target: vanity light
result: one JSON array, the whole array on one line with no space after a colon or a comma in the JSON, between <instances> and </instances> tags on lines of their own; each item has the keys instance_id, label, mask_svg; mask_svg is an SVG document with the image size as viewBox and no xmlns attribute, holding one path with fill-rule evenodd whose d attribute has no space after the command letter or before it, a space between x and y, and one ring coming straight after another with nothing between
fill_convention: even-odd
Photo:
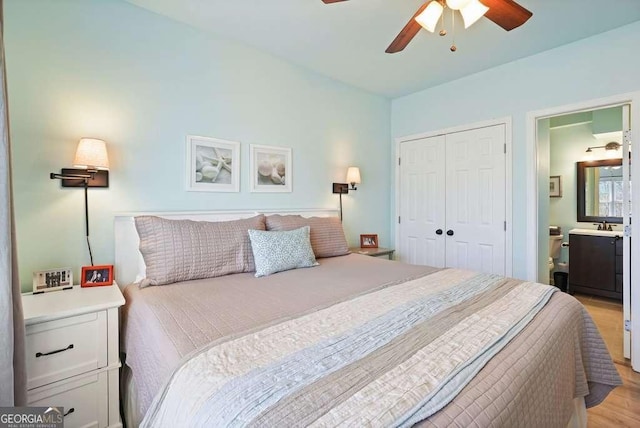
<instances>
[{"instance_id":1,"label":"vanity light","mask_svg":"<svg viewBox=\"0 0 640 428\"><path fill-rule=\"evenodd\" d=\"M78 144L73 164L75 168L63 168L60 174L54 173L50 173L50 179L60 179L62 187L84 187L85 213L85 222L86 238L91 264L93 266L93 258L89 238L88 190L89 187L96 187L109 188L109 161L105 141L92 138L82 138Z\"/></svg>"},{"instance_id":2,"label":"vanity light","mask_svg":"<svg viewBox=\"0 0 640 428\"><path fill-rule=\"evenodd\" d=\"M608 159L609 158L614 158L621 157L618 152L619 152L621 146L619 143L615 142L609 142L605 147L605 153Z\"/></svg>"},{"instance_id":3,"label":"vanity light","mask_svg":"<svg viewBox=\"0 0 640 428\"><path fill-rule=\"evenodd\" d=\"M590 161L594 160L594 156L591 147L589 147L586 151L585 160Z\"/></svg>"},{"instance_id":4,"label":"vanity light","mask_svg":"<svg viewBox=\"0 0 640 428\"><path fill-rule=\"evenodd\" d=\"M603 146L592 146L587 148L586 152L586 156L587 160L594 160L593 149L604 148L605 150L605 157L610 159L617 158L621 157L619 151L621 147L621 144L614 142L610 142Z\"/></svg>"}]
</instances>

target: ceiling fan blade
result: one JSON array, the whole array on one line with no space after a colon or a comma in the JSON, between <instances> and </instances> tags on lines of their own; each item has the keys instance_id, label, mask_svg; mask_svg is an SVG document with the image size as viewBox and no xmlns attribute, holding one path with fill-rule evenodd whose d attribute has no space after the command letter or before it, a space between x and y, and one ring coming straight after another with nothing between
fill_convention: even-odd
<instances>
[{"instance_id":1,"label":"ceiling fan blade","mask_svg":"<svg viewBox=\"0 0 640 428\"><path fill-rule=\"evenodd\" d=\"M430 1L422 5L413 16L385 51L387 53L396 53L402 51L416 35L422 27L420 25L415 19L418 15L424 11L430 2Z\"/></svg>"},{"instance_id":2,"label":"ceiling fan blade","mask_svg":"<svg viewBox=\"0 0 640 428\"><path fill-rule=\"evenodd\" d=\"M348 1L346 0L321 0L326 4L330 4L339 2Z\"/></svg>"},{"instance_id":3,"label":"ceiling fan blade","mask_svg":"<svg viewBox=\"0 0 640 428\"><path fill-rule=\"evenodd\" d=\"M485 6L489 7L489 9L484 16L507 31L509 31L522 25L533 15L533 13L512 0L480 0Z\"/></svg>"}]
</instances>

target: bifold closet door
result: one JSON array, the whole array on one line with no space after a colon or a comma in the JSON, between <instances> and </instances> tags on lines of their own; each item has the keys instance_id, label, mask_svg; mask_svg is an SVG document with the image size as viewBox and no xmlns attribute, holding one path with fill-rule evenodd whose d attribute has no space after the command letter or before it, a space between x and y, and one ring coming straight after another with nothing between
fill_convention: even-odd
<instances>
[{"instance_id":1,"label":"bifold closet door","mask_svg":"<svg viewBox=\"0 0 640 428\"><path fill-rule=\"evenodd\" d=\"M506 233L505 229L506 211L506 184L505 125L488 127L402 142L400 152L401 158L399 200L400 207L399 242L398 253L402 261L413 264L461 268L504 275L506 268Z\"/></svg>"},{"instance_id":2,"label":"bifold closet door","mask_svg":"<svg viewBox=\"0 0 640 428\"><path fill-rule=\"evenodd\" d=\"M445 237L443 230L445 223L445 136L436 136L401 143L400 154L401 158L400 175L400 225L400 243L399 254L402 261L412 264L445 267Z\"/></svg>"},{"instance_id":3,"label":"bifold closet door","mask_svg":"<svg viewBox=\"0 0 640 428\"><path fill-rule=\"evenodd\" d=\"M446 140L446 266L473 270L504 275L506 267L505 261L506 239L506 184L505 125L497 125L489 127L448 134Z\"/></svg>"}]
</instances>

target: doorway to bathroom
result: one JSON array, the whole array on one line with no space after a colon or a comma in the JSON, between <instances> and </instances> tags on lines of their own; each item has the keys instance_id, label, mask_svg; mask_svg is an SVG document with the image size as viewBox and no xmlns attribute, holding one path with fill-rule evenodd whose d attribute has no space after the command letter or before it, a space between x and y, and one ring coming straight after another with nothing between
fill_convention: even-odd
<instances>
[{"instance_id":1,"label":"doorway to bathroom","mask_svg":"<svg viewBox=\"0 0 640 428\"><path fill-rule=\"evenodd\" d=\"M530 167L528 194L535 207L528 220L531 234L528 246L530 251L529 277L540 282L553 284L575 295L592 314L605 338L612 354L618 362L630 364L636 371L640 371L640 340L631 340L632 315L633 311L631 297L640 284L631 274L632 256L639 262L640 251L631 251L631 245L636 247L638 243L631 240L630 218L633 204L638 205L638 198L632 198L633 165L639 165L630 158L639 156L631 150L630 126L632 114L637 124L640 118L637 111L632 112L633 100L637 106L640 94L633 94L627 97L618 97L538 112L528 114ZM634 337L640 338L636 329Z\"/></svg>"}]
</instances>

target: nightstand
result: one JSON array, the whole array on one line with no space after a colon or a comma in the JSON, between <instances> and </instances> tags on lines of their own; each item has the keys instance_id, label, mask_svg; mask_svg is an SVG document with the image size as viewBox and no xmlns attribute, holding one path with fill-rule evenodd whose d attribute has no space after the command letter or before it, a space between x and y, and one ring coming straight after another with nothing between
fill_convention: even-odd
<instances>
[{"instance_id":1,"label":"nightstand","mask_svg":"<svg viewBox=\"0 0 640 428\"><path fill-rule=\"evenodd\" d=\"M393 255L395 251L394 249L386 248L370 248L352 247L348 249L353 253L355 253L375 257L388 256L388 259L391 260L393 259Z\"/></svg>"},{"instance_id":2,"label":"nightstand","mask_svg":"<svg viewBox=\"0 0 640 428\"><path fill-rule=\"evenodd\" d=\"M122 427L119 410L119 366L118 309L125 301L116 283L111 286L84 288L76 286L71 290L58 291L35 295L25 293L22 298L26 331L26 353L28 406L63 406L65 414L64 427L90 426L103 427Z\"/></svg>"}]
</instances>

